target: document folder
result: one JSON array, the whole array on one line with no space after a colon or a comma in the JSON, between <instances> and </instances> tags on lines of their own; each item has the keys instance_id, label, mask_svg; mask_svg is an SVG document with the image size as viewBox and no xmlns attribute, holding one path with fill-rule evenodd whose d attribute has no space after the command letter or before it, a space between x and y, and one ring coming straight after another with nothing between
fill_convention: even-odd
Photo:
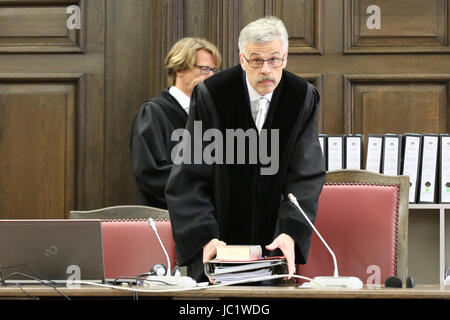
<instances>
[{"instance_id":1,"label":"document folder","mask_svg":"<svg viewBox=\"0 0 450 320\"><path fill-rule=\"evenodd\" d=\"M382 166L382 173L388 175L399 175L400 173L401 158L402 150L401 143L402 139L400 135L386 134L384 137L384 148Z\"/></svg>"},{"instance_id":2,"label":"document folder","mask_svg":"<svg viewBox=\"0 0 450 320\"><path fill-rule=\"evenodd\" d=\"M343 136L328 136L328 140L327 144L328 148L327 152L328 154L328 171L340 170L343 169L344 160L343 158L344 154L343 149L344 151L344 141Z\"/></svg>"},{"instance_id":3,"label":"document folder","mask_svg":"<svg viewBox=\"0 0 450 320\"><path fill-rule=\"evenodd\" d=\"M421 172L420 178L419 199L419 203L436 203L436 183L437 179L438 159L438 155L439 135L423 135L422 151Z\"/></svg>"},{"instance_id":4,"label":"document folder","mask_svg":"<svg viewBox=\"0 0 450 320\"><path fill-rule=\"evenodd\" d=\"M208 261L204 264L204 268L205 274L213 280L213 283L227 283L235 281L247 280L262 277L280 274L287 274L288 270L286 261L284 257L270 257L268 258L263 258L259 260L247 261L221 261L216 259Z\"/></svg>"},{"instance_id":5,"label":"document folder","mask_svg":"<svg viewBox=\"0 0 450 320\"><path fill-rule=\"evenodd\" d=\"M415 203L416 201L417 194L420 163L422 138L421 135L415 134L405 134L403 144L404 145L402 175L409 176L410 185L409 196L409 203Z\"/></svg>"},{"instance_id":6,"label":"document folder","mask_svg":"<svg viewBox=\"0 0 450 320\"><path fill-rule=\"evenodd\" d=\"M346 149L345 157L346 161L345 162L345 169L355 169L359 170L362 169L362 156L363 152L362 143L363 139L362 135L351 135L345 137L345 151Z\"/></svg>"},{"instance_id":7,"label":"document folder","mask_svg":"<svg viewBox=\"0 0 450 320\"><path fill-rule=\"evenodd\" d=\"M439 154L440 162L440 203L450 203L450 135L440 135L440 150Z\"/></svg>"},{"instance_id":8,"label":"document folder","mask_svg":"<svg viewBox=\"0 0 450 320\"><path fill-rule=\"evenodd\" d=\"M367 149L366 162L366 170L377 173L381 173L381 162L383 146L383 135L368 135Z\"/></svg>"}]
</instances>

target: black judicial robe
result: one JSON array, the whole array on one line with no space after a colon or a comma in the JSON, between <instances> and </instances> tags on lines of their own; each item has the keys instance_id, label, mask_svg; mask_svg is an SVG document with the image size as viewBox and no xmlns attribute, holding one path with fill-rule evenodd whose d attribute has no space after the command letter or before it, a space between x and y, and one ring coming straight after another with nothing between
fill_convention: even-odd
<instances>
[{"instance_id":1,"label":"black judicial robe","mask_svg":"<svg viewBox=\"0 0 450 320\"><path fill-rule=\"evenodd\" d=\"M270 243L278 234L285 233L291 236L295 242L296 263L305 264L310 244L311 228L296 207L288 201L287 194L293 193L310 219L315 220L318 198L325 180L325 170L324 161L316 129L316 120L319 98L318 91L303 79L283 69L282 78L274 93L263 129L279 129L279 171L273 175L260 175L261 164L208 164L183 163L174 165L166 189L166 195L176 247L179 265L189 265L201 259L203 247L213 238L217 238L229 244L258 244L264 246ZM192 97L188 121L186 128L193 137L194 121L201 121L203 132L210 128L219 129L225 138L225 129L256 129L252 115L245 80L245 73L239 65L214 75L195 87ZM203 142L203 147L209 143Z\"/></svg>"},{"instance_id":2,"label":"black judicial robe","mask_svg":"<svg viewBox=\"0 0 450 320\"><path fill-rule=\"evenodd\" d=\"M164 193L167 181L173 164L171 158L172 148L176 145L177 141L171 141L171 135L174 130L185 128L188 116L186 112L172 95L166 89L154 98L147 101L141 106L137 113L133 122L131 138L130 142L132 167L135 178L137 189L137 202L138 204L167 209Z\"/></svg>"}]
</instances>

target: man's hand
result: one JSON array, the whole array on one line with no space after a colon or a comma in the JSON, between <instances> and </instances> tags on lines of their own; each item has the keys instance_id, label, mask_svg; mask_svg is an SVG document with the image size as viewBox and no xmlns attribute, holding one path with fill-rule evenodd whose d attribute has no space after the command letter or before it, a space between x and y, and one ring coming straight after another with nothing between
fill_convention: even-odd
<instances>
[{"instance_id":1,"label":"man's hand","mask_svg":"<svg viewBox=\"0 0 450 320\"><path fill-rule=\"evenodd\" d=\"M212 239L203 249L203 263L215 258L216 254L216 248L220 246L226 246L226 243L217 239Z\"/></svg>"},{"instance_id":2,"label":"man's hand","mask_svg":"<svg viewBox=\"0 0 450 320\"><path fill-rule=\"evenodd\" d=\"M266 248L268 250L274 250L278 247L282 252L286 259L288 266L288 271L290 275L294 274L295 272L295 243L293 239L288 235L284 233L282 233L276 238L274 240L271 244L267 245Z\"/></svg>"}]
</instances>

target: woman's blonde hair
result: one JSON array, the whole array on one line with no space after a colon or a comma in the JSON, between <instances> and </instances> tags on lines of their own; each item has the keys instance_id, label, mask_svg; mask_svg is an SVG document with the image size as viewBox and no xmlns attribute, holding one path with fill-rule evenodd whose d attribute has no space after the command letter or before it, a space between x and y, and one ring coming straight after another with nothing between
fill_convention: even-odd
<instances>
[{"instance_id":1,"label":"woman's blonde hair","mask_svg":"<svg viewBox=\"0 0 450 320\"><path fill-rule=\"evenodd\" d=\"M167 82L169 87L175 84L176 72L179 71L193 68L196 60L196 53L200 50L205 50L211 53L215 62L217 67L221 64L221 56L216 46L213 44L203 39L199 38L186 37L175 43L169 51L165 60L165 67L167 75Z\"/></svg>"}]
</instances>

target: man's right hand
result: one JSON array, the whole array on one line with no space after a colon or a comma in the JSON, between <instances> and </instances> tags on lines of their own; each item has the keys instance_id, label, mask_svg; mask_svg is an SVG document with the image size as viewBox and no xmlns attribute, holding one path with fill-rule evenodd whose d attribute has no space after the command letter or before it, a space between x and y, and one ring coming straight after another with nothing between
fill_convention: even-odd
<instances>
[{"instance_id":1,"label":"man's right hand","mask_svg":"<svg viewBox=\"0 0 450 320\"><path fill-rule=\"evenodd\" d=\"M203 263L204 263L211 260L215 258L216 254L216 248L222 246L226 246L226 243L217 239L212 239L203 249Z\"/></svg>"}]
</instances>

